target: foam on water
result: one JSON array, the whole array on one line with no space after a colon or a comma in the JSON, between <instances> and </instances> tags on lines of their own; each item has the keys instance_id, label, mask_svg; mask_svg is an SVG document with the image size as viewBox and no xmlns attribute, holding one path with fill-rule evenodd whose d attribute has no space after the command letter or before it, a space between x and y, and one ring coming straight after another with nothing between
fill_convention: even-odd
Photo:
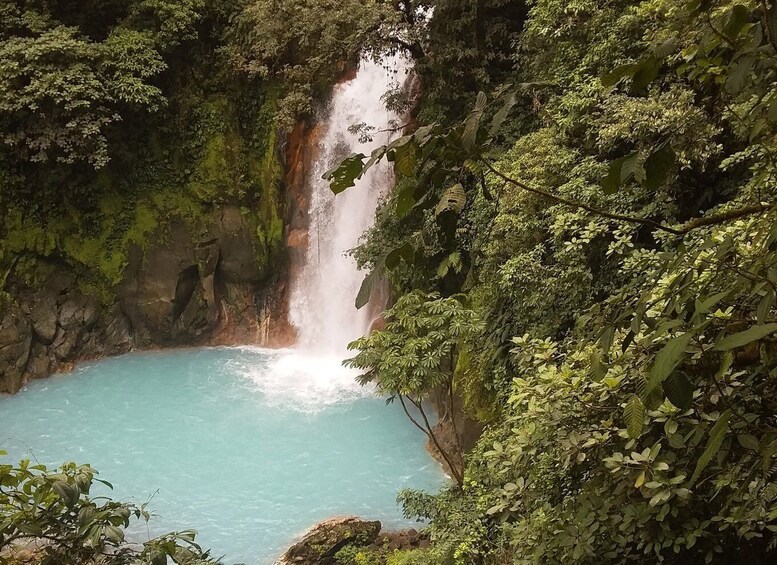
<instances>
[{"instance_id":1,"label":"foam on water","mask_svg":"<svg viewBox=\"0 0 777 565\"><path fill-rule=\"evenodd\" d=\"M133 354L84 365L71 374L32 382L15 397L0 397L0 448L10 452L9 459L31 456L50 466L69 460L91 463L115 488L112 497L141 503L152 497L150 509L159 515L150 524L151 536L175 529L196 528L200 542L230 563L271 564L289 543L312 524L332 516L351 514L382 520L388 528L408 525L395 501L397 492L406 487L436 490L445 480L439 467L426 452L423 438L397 406L389 406L361 387L332 360L329 366L319 358L301 358L291 351L270 351L253 348L216 348ZM133 531L134 540L146 539L145 527L138 525Z\"/></svg>"},{"instance_id":2,"label":"foam on water","mask_svg":"<svg viewBox=\"0 0 777 565\"><path fill-rule=\"evenodd\" d=\"M317 354L295 349L272 350L257 348L243 347L244 350L257 352L267 356L269 368L244 363L238 360L233 361L233 370L251 380L263 395L266 403L278 408L307 413L315 413L334 405L350 403L357 399L372 396L375 389L371 386L360 386L357 382L358 371L344 367L341 355L331 354Z\"/></svg>"}]
</instances>

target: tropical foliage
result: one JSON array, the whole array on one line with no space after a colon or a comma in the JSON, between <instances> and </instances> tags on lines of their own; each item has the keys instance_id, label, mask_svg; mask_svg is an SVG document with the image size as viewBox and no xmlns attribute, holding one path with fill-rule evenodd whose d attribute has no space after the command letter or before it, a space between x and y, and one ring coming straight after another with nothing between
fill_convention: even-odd
<instances>
[{"instance_id":1,"label":"tropical foliage","mask_svg":"<svg viewBox=\"0 0 777 565\"><path fill-rule=\"evenodd\" d=\"M70 563L98 563L108 565L156 565L168 563L168 558L180 565L216 565L217 561L210 558L194 541L195 534L192 530L172 533L150 540L140 545L127 539L125 530L133 520L148 520L152 517L145 507L90 496L90 491L96 482L112 488L110 484L96 477L97 472L89 466L67 463L55 470L23 459L18 466L0 463L0 562L13 564L33 561L44 565Z\"/></svg>"},{"instance_id":2,"label":"tropical foliage","mask_svg":"<svg viewBox=\"0 0 777 565\"><path fill-rule=\"evenodd\" d=\"M471 92L475 107L460 123L442 114L370 155L353 155L327 175L335 192L345 189L379 158L393 161L399 181L357 257L363 265L387 274L399 296L418 292L465 293L467 306L486 324L456 339L453 385L471 413L489 425L467 462L463 485L437 495L403 492L406 513L430 520L435 549L417 554L418 562L439 563L767 562L777 546L775 372L777 246L774 151L776 107L774 25L777 9L770 2L582 1L532 1L513 60L517 64L511 80L490 94Z\"/></svg>"},{"instance_id":3,"label":"tropical foliage","mask_svg":"<svg viewBox=\"0 0 777 565\"><path fill-rule=\"evenodd\" d=\"M142 248L176 218L201 227L207 210L228 201L256 215L257 237L277 247L282 231L273 191L282 176L276 145L297 117L311 118L333 84L364 53L401 52L413 58L420 95L410 105L403 135L369 155L352 155L327 175L335 192L348 190L358 176L382 158L393 162L398 182L354 256L370 272L355 303L366 305L372 288L388 278L394 298L384 329L356 342L352 361L385 396L404 403L415 423L433 440L422 399L438 390L487 428L450 488L436 494L403 492L406 514L428 520L432 549L376 556L357 554L362 563L725 563L773 560L777 543L777 308L777 5L771 0L446 0L383 2L162 0L54 1L0 0L0 282L34 288L47 264L65 264L104 290L120 280L130 245ZM185 535L129 553L120 531L139 509L88 499L92 470L69 465L55 474L27 463L4 470L0 504L14 519L0 522L3 540L49 532L65 541L61 551L111 549L117 559L144 559L156 546L174 558L180 544L200 555ZM42 500L52 513L35 513ZM78 523L82 508L92 521Z\"/></svg>"},{"instance_id":4,"label":"tropical foliage","mask_svg":"<svg viewBox=\"0 0 777 565\"><path fill-rule=\"evenodd\" d=\"M442 456L458 484L463 484L461 446L451 452L442 445L423 404L430 391L440 391L444 400L442 417L450 420L455 430L456 424L452 414L454 409L453 374L455 363L454 350L458 339L477 330L479 324L473 312L462 305L456 297L442 298L437 294L427 295L417 292L403 295L393 307L384 313L385 328L352 343L349 347L360 352L354 357L345 364L363 371L358 378L361 384L374 383L380 392L387 395L390 402L398 399L406 415L429 439Z\"/></svg>"}]
</instances>

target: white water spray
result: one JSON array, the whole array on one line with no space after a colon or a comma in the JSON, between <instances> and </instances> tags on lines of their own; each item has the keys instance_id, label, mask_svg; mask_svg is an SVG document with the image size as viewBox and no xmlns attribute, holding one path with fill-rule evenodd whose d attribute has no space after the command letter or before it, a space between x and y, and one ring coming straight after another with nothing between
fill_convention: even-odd
<instances>
[{"instance_id":1,"label":"white water spray","mask_svg":"<svg viewBox=\"0 0 777 565\"><path fill-rule=\"evenodd\" d=\"M357 311L354 302L365 273L358 271L355 261L345 253L357 245L360 237L373 223L377 204L394 181L390 165L383 162L369 170L355 185L339 195L334 195L322 175L341 159L351 153L360 152L369 155L373 149L389 140L390 135L387 131L399 117L386 109L382 97L397 80L404 78L403 63L397 58L382 64L363 59L355 78L336 87L319 142L317 159L307 180L310 195L308 244L303 270L293 282L290 303L290 320L298 330L298 350L319 355L346 355L347 344L365 333L371 321L367 307ZM372 141L361 143L358 133L349 132L347 128L360 122L376 128Z\"/></svg>"},{"instance_id":2,"label":"white water spray","mask_svg":"<svg viewBox=\"0 0 777 565\"><path fill-rule=\"evenodd\" d=\"M270 388L286 391L280 396L293 398L307 408L342 402L369 393L355 382L356 371L345 369L341 362L349 356L347 345L367 332L371 321L369 308L356 309L355 300L365 273L358 270L355 260L346 253L357 245L362 234L373 224L377 205L394 181L390 164L383 162L373 167L352 187L335 196L321 176L343 158L354 152L370 154L373 149L388 142L399 117L384 106L383 95L405 79L407 62L397 56L378 63L363 58L355 78L337 86L322 124L315 161L306 180L309 202L308 244L302 269L292 281L289 308L290 321L298 330L298 341L295 349L282 352L276 359L271 372L283 386ZM363 142L358 132L350 132L349 127L362 123L374 128L371 141Z\"/></svg>"}]
</instances>

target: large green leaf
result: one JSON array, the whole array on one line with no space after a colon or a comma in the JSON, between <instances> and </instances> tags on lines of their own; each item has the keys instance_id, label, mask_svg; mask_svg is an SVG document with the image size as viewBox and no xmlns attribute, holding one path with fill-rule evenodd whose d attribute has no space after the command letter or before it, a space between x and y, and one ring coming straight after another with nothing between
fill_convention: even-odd
<instances>
[{"instance_id":1,"label":"large green leaf","mask_svg":"<svg viewBox=\"0 0 777 565\"><path fill-rule=\"evenodd\" d=\"M731 94L738 94L748 82L748 78L753 68L756 61L755 56L744 56L733 67L725 83L725 90Z\"/></svg>"},{"instance_id":2,"label":"large green leaf","mask_svg":"<svg viewBox=\"0 0 777 565\"><path fill-rule=\"evenodd\" d=\"M768 290L759 302L756 313L757 315L757 320L758 324L763 324L775 303L775 294L773 290Z\"/></svg>"},{"instance_id":3,"label":"large green leaf","mask_svg":"<svg viewBox=\"0 0 777 565\"><path fill-rule=\"evenodd\" d=\"M769 323L771 324L757 325L752 327L747 330L726 336L715 345L715 349L719 351L723 351L732 349L743 346L763 338L772 333L777 332L777 323Z\"/></svg>"},{"instance_id":4,"label":"large green leaf","mask_svg":"<svg viewBox=\"0 0 777 565\"><path fill-rule=\"evenodd\" d=\"M55 481L51 488L61 497L67 506L72 508L77 504L80 497L80 490L74 485L64 481Z\"/></svg>"},{"instance_id":5,"label":"large green leaf","mask_svg":"<svg viewBox=\"0 0 777 565\"><path fill-rule=\"evenodd\" d=\"M650 56L636 64L632 78L631 89L632 93L639 93L645 90L650 83L658 76L662 61L656 57Z\"/></svg>"},{"instance_id":6,"label":"large green leaf","mask_svg":"<svg viewBox=\"0 0 777 565\"><path fill-rule=\"evenodd\" d=\"M677 407L684 410L690 408L693 400L693 395L695 389L686 376L677 372L672 374L664 381L663 386L664 392L667 398Z\"/></svg>"},{"instance_id":7,"label":"large green leaf","mask_svg":"<svg viewBox=\"0 0 777 565\"><path fill-rule=\"evenodd\" d=\"M358 310L368 304L373 290L382 280L383 276L383 270L382 265L373 269L364 279L361 285L355 301L355 305Z\"/></svg>"},{"instance_id":8,"label":"large green leaf","mask_svg":"<svg viewBox=\"0 0 777 565\"><path fill-rule=\"evenodd\" d=\"M626 424L629 437L633 439L638 438L642 433L644 425L645 407L638 395L634 394L628 401L624 410L624 417Z\"/></svg>"},{"instance_id":9,"label":"large green leaf","mask_svg":"<svg viewBox=\"0 0 777 565\"><path fill-rule=\"evenodd\" d=\"M396 198L396 213L399 218L406 216L416 203L414 195L414 186L405 186L398 191Z\"/></svg>"},{"instance_id":10,"label":"large green leaf","mask_svg":"<svg viewBox=\"0 0 777 565\"><path fill-rule=\"evenodd\" d=\"M411 264L414 257L415 251L413 247L410 243L406 243L401 246L394 249L387 254L384 262L386 267L390 270L394 269L399 265L400 261L403 261Z\"/></svg>"},{"instance_id":11,"label":"large green leaf","mask_svg":"<svg viewBox=\"0 0 777 565\"><path fill-rule=\"evenodd\" d=\"M627 76L632 76L635 70L636 65L632 64L626 64L615 68L615 69L606 75L602 76L601 81L602 85L606 87L610 87L614 86L624 78Z\"/></svg>"},{"instance_id":12,"label":"large green leaf","mask_svg":"<svg viewBox=\"0 0 777 565\"><path fill-rule=\"evenodd\" d=\"M504 105L493 117L489 134L490 137L494 137L509 114L511 110L516 103L516 96L514 92L507 95Z\"/></svg>"},{"instance_id":13,"label":"large green leaf","mask_svg":"<svg viewBox=\"0 0 777 565\"><path fill-rule=\"evenodd\" d=\"M605 194L614 194L620 186L620 180L621 170L625 157L621 157L611 162L608 169L608 173L601 181L603 190Z\"/></svg>"},{"instance_id":14,"label":"large green leaf","mask_svg":"<svg viewBox=\"0 0 777 565\"><path fill-rule=\"evenodd\" d=\"M727 21L725 26L724 31L728 37L735 38L751 18L751 13L749 9L741 4L735 4L732 8L728 15Z\"/></svg>"},{"instance_id":15,"label":"large green leaf","mask_svg":"<svg viewBox=\"0 0 777 565\"><path fill-rule=\"evenodd\" d=\"M695 332L689 331L668 341L657 354L650 371L650 374L644 394L648 395L672 373L678 366L684 357L691 340L694 336Z\"/></svg>"},{"instance_id":16,"label":"large green leaf","mask_svg":"<svg viewBox=\"0 0 777 565\"><path fill-rule=\"evenodd\" d=\"M611 162L607 174L601 181L605 194L613 194L625 183L634 178L640 181L644 178L644 172L640 160L641 156L639 152L634 152Z\"/></svg>"},{"instance_id":17,"label":"large green leaf","mask_svg":"<svg viewBox=\"0 0 777 565\"><path fill-rule=\"evenodd\" d=\"M460 215L464 209L467 199L466 192L461 184L455 184L446 189L437 205L435 209L435 214L438 216L446 212L450 212L456 215Z\"/></svg>"},{"instance_id":18,"label":"large green leaf","mask_svg":"<svg viewBox=\"0 0 777 565\"><path fill-rule=\"evenodd\" d=\"M474 110L469 114L464 123L464 129L461 140L465 149L472 149L476 144L481 119L486 106L487 100L485 93L481 91L478 94Z\"/></svg>"},{"instance_id":19,"label":"large green leaf","mask_svg":"<svg viewBox=\"0 0 777 565\"><path fill-rule=\"evenodd\" d=\"M389 154L390 160L394 162L394 166L395 170L399 175L407 177L413 176L417 160L416 159L417 151L414 143L407 143L395 148Z\"/></svg>"},{"instance_id":20,"label":"large green leaf","mask_svg":"<svg viewBox=\"0 0 777 565\"><path fill-rule=\"evenodd\" d=\"M330 183L330 188L334 194L338 194L355 185L355 181L360 177L364 169L364 160L366 156L361 153L349 155L337 165L325 173L322 178Z\"/></svg>"},{"instance_id":21,"label":"large green leaf","mask_svg":"<svg viewBox=\"0 0 777 565\"><path fill-rule=\"evenodd\" d=\"M728 431L728 426L729 420L732 414L731 410L727 410L721 414L713 427L710 431L706 447L698 461L693 475L690 480L691 485L700 477L699 476L719 450Z\"/></svg>"},{"instance_id":22,"label":"large green leaf","mask_svg":"<svg viewBox=\"0 0 777 565\"><path fill-rule=\"evenodd\" d=\"M675 154L669 143L655 151L645 160L644 167L645 175L644 186L650 190L654 190L660 187L665 181L675 162Z\"/></svg>"}]
</instances>

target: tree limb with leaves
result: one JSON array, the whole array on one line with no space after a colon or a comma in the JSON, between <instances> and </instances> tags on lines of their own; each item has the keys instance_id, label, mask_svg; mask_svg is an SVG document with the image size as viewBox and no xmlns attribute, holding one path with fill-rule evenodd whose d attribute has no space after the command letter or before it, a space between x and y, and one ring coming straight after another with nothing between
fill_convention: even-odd
<instances>
[{"instance_id":1,"label":"tree limb with leaves","mask_svg":"<svg viewBox=\"0 0 777 565\"><path fill-rule=\"evenodd\" d=\"M416 292L402 296L394 306L384 313L385 328L350 343L349 349L358 351L356 356L346 361L346 365L364 371L358 378L361 384L374 383L381 394L387 395L389 403L398 399L406 415L417 428L423 432L445 461L454 479L460 487L463 483L463 458L454 412L454 369L457 344L477 330L480 324L474 312L466 308L457 297L443 298L438 295ZM451 421L457 447L453 452L443 445L424 405L425 400L438 391L445 405L439 416Z\"/></svg>"}]
</instances>

